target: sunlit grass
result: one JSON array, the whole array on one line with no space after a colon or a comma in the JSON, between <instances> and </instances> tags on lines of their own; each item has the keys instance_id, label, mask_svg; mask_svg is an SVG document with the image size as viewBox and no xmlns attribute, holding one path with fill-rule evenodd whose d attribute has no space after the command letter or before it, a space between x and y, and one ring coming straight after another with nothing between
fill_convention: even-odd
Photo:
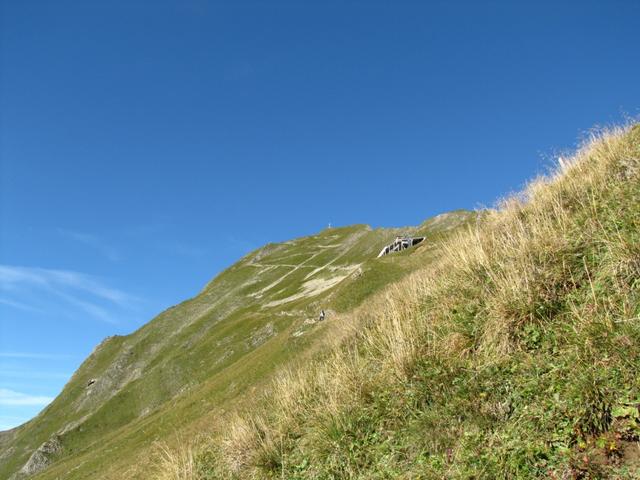
<instances>
[{"instance_id":1,"label":"sunlit grass","mask_svg":"<svg viewBox=\"0 0 640 480\"><path fill-rule=\"evenodd\" d=\"M534 180L522 194L507 199L475 225L447 240L436 260L362 304L347 316L353 331L316 360L279 377L258 409L235 419L209 450L211 465L204 478L347 478L640 478L640 464L633 452L640 435L640 202L640 126L630 129L615 129L593 137L552 175Z\"/></svg>"}]
</instances>

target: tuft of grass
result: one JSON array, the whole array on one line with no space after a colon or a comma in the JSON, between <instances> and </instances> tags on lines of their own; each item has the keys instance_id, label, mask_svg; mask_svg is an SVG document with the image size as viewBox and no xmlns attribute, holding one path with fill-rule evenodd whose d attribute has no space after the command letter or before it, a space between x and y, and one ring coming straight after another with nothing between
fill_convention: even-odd
<instances>
[{"instance_id":1,"label":"tuft of grass","mask_svg":"<svg viewBox=\"0 0 640 480\"><path fill-rule=\"evenodd\" d=\"M156 452L155 462L157 466L157 470L154 477L160 480L189 480L195 478L197 471L194 450L189 444L183 444L177 447L170 447L165 443L158 443L156 446Z\"/></svg>"}]
</instances>

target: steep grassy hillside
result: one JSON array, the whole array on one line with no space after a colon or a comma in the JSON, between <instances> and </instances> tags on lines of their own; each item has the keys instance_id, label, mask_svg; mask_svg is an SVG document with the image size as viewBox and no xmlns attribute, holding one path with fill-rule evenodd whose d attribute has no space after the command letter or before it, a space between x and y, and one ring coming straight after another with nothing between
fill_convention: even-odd
<instances>
[{"instance_id":1,"label":"steep grassy hillside","mask_svg":"<svg viewBox=\"0 0 640 480\"><path fill-rule=\"evenodd\" d=\"M445 241L444 251L419 270L361 304L350 318L356 328L329 352L319 353L313 361L280 376L261 403L223 427L209 444L166 451L158 468L158 478L417 479L529 479L640 479L640 157L640 125L594 138L550 178L535 180L522 195L509 199L498 210L489 212L469 230Z\"/></svg>"},{"instance_id":2,"label":"steep grassy hillside","mask_svg":"<svg viewBox=\"0 0 640 480\"><path fill-rule=\"evenodd\" d=\"M101 343L73 376L60 395L37 418L18 428L0 435L0 478L22 478L30 476L41 479L149 478L146 463L155 440L169 440L179 432L197 431L240 403L250 404L253 394L260 390L276 367L302 361L321 345L328 332L336 339L344 334L341 318L375 292L428 262L440 241L458 227L473 220L476 215L469 212L452 212L417 227L402 229L372 229L366 226L327 229L317 235L266 246L250 254L215 278L194 298L167 310L131 335L109 337ZM428 241L411 251L378 259L375 255L399 232L426 235ZM327 310L327 321L320 323L315 321L321 309Z\"/></svg>"}]
</instances>

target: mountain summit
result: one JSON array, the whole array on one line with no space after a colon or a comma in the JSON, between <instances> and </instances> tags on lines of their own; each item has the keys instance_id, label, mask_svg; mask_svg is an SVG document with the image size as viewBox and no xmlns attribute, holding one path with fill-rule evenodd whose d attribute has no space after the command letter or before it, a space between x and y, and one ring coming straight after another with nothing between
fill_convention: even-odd
<instances>
[{"instance_id":1,"label":"mountain summit","mask_svg":"<svg viewBox=\"0 0 640 480\"><path fill-rule=\"evenodd\" d=\"M249 254L208 283L197 296L165 311L131 335L109 337L100 343L74 374L59 396L34 419L19 427L0 434L0 478L19 479L35 475L39 478L112 478L131 468L156 440L190 429L222 413L241 398L249 398L265 385L274 371L308 356L327 335L339 336L345 325L344 316L372 294L428 262L444 238L476 218L473 212L457 211L436 216L417 227L394 229L374 229L364 225L326 229L316 235L265 246ZM381 249L400 235L425 236L423 243L407 250L376 259ZM325 321L320 321L321 310Z\"/></svg>"},{"instance_id":2,"label":"mountain summit","mask_svg":"<svg viewBox=\"0 0 640 480\"><path fill-rule=\"evenodd\" d=\"M596 135L571 158L563 158L555 173L532 182L522 194L505 200L498 208L479 212L457 211L439 215L418 226L399 229L373 229L365 225L324 229L320 234L262 247L218 275L195 297L169 309L131 335L106 338L75 373L60 395L38 416L22 426L0 434L0 477L13 479L148 479L170 480L459 478L496 479L640 479L640 146L640 125Z\"/></svg>"}]
</instances>

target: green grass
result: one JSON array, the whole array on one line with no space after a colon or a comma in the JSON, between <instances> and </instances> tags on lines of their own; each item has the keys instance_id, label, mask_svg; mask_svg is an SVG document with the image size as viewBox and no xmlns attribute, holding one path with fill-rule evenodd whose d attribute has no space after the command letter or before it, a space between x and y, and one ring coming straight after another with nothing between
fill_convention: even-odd
<instances>
[{"instance_id":1,"label":"green grass","mask_svg":"<svg viewBox=\"0 0 640 480\"><path fill-rule=\"evenodd\" d=\"M316 318L320 308L333 308L334 303L349 296L339 292L355 286L348 279L321 294L266 308L267 302L284 299L301 291L306 281L330 278L335 274L326 267L307 278L312 271L327 264L334 267L362 264L367 269L376 269L375 253L396 234L394 230L372 230L362 224L350 227L327 229L315 235L280 244L271 244L248 255L216 277L195 297L167 310L131 335L110 338L86 360L59 396L40 416L16 430L5 448L14 448L13 454L0 460L0 478L7 478L21 467L36 448L57 432L65 431L60 437L64 449L51 466L36 477L43 479L123 478L148 478L150 455L156 441L174 438L180 432L196 432L201 424L214 423L244 400L247 392L259 391L268 385L268 379L281 367L302 361L332 330L326 325L304 325L306 318ZM356 282L358 303L390 281L416 268L419 263L398 259L394 277L369 276ZM273 337L263 335L267 324L274 328ZM86 387L90 379L98 379L92 388ZM305 331L302 337L291 336L297 330ZM393 265L393 259L384 259L385 265ZM305 261L309 264L290 272ZM280 283L265 289L284 278Z\"/></svg>"},{"instance_id":2,"label":"green grass","mask_svg":"<svg viewBox=\"0 0 640 480\"><path fill-rule=\"evenodd\" d=\"M507 200L502 208L488 213L465 234L442 238L444 254L434 250L421 271L401 278L394 287L376 295L353 280L335 298L336 308L352 309L363 291L370 295L354 318L355 334L276 384L261 408L237 420L196 455L196 472L187 478L406 479L534 479L635 479L640 478L640 241L640 126L603 135L578 152L571 167L550 179L536 180L522 196ZM381 261L370 269L374 277L393 277Z\"/></svg>"},{"instance_id":3,"label":"green grass","mask_svg":"<svg viewBox=\"0 0 640 480\"><path fill-rule=\"evenodd\" d=\"M131 335L111 338L84 362L58 398L38 417L1 440L13 453L0 461L0 479L18 470L34 449L60 430L63 452L36 479L137 478L181 479L250 478L328 479L555 478L640 478L640 379L640 127L604 135L577 153L573 166L552 178L534 181L524 194L480 215L460 211L431 219L415 228L374 230L362 225L324 230L317 235L266 246L248 255L212 280L196 297L166 311ZM288 299L302 291L309 280L322 281L337 275L340 267L353 269L351 276L324 292L267 307L270 302ZM376 260L381 247L402 232L428 237L422 246ZM326 322L310 323L322 307L332 313ZM158 464L156 442L169 444ZM94 377L99 381L88 391L86 382Z\"/></svg>"}]
</instances>

